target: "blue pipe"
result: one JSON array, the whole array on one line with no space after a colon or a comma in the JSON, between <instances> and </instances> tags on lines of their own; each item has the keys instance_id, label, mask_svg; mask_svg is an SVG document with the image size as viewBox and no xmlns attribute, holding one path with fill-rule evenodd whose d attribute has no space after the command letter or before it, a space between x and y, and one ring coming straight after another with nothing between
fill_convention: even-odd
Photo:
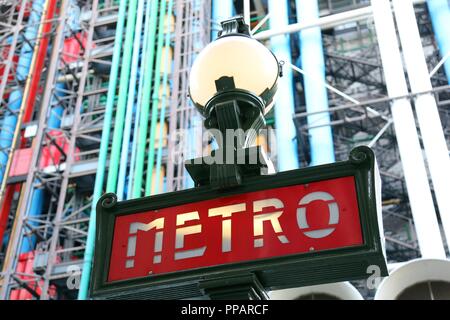
<instances>
[{"instance_id":1,"label":"blue pipe","mask_svg":"<svg viewBox=\"0 0 450 320\"><path fill-rule=\"evenodd\" d=\"M436 40L437 40L441 55L443 57L450 53L450 35L449 31L450 27L450 5L448 0L427 0L428 9L430 13L431 18ZM448 58L444 65L445 72L449 83L450 83L450 58Z\"/></svg>"},{"instance_id":2,"label":"blue pipe","mask_svg":"<svg viewBox=\"0 0 450 320\"><path fill-rule=\"evenodd\" d=\"M144 0L140 0L138 4L134 39L133 44L132 65L128 92L124 131L122 141L122 146L118 178L117 187L117 194L118 200L122 200L124 197L124 193L126 181L126 171L128 164L129 148L131 136L131 130L133 118L133 109L135 101L136 84L139 62L139 58L143 20L144 6Z\"/></svg>"},{"instance_id":3,"label":"blue pipe","mask_svg":"<svg viewBox=\"0 0 450 320\"><path fill-rule=\"evenodd\" d=\"M58 103L58 99L62 99L65 95L66 85L62 82L57 82L55 86L54 95L52 98L50 113L47 122L47 128L51 130L60 128L62 116L64 111L64 108L62 104ZM33 219L42 214L44 204L45 194L44 189L32 189L31 202L28 216ZM25 253L35 249L36 241L36 236L33 235L28 239L22 242L20 252ZM71 13L72 20L76 22L79 21L77 14ZM37 227L38 223L32 220L28 222L30 226ZM72 7L78 7L73 0L71 3ZM75 29L75 23L71 26ZM57 79L60 75L58 72Z\"/></svg>"},{"instance_id":4,"label":"blue pipe","mask_svg":"<svg viewBox=\"0 0 450 320\"><path fill-rule=\"evenodd\" d=\"M25 39L29 40L31 42L23 41L23 45L21 49L16 72L16 77L19 82L25 81L29 73L34 48L31 44L32 39L36 39L40 22L41 16L43 10L44 0L35 0L32 5L32 8L24 35ZM19 110L22 102L23 92L19 89L15 89L10 94L8 101L8 106L11 111L6 111L2 126L0 129L0 150L6 150L11 147L14 132L17 122L17 114L14 112ZM4 152L0 152L0 183L3 181L4 169L8 160L8 155Z\"/></svg>"},{"instance_id":5,"label":"blue pipe","mask_svg":"<svg viewBox=\"0 0 450 320\"><path fill-rule=\"evenodd\" d=\"M29 218L35 218L42 214L43 207L44 203L45 194L44 189L33 189L31 197L32 198L28 215ZM52 99L52 104L53 106L50 111L50 115L47 122L47 127L50 129L55 129L60 128L61 122L61 118L63 114L64 108L61 104L56 104L56 99L54 96ZM33 235L28 239L22 242L20 253L25 253L34 250L36 243L36 236ZM56 85L55 95L60 98L64 97L65 94L63 90L65 89L65 84L58 82ZM30 226L36 227L38 223L32 220L28 222Z\"/></svg>"},{"instance_id":6,"label":"blue pipe","mask_svg":"<svg viewBox=\"0 0 450 320\"><path fill-rule=\"evenodd\" d=\"M232 0L212 0L212 19L213 21L211 34L212 40L216 39L221 28L220 22L224 20L228 19L233 16L234 8Z\"/></svg>"},{"instance_id":7,"label":"blue pipe","mask_svg":"<svg viewBox=\"0 0 450 320\"><path fill-rule=\"evenodd\" d=\"M61 119L63 114L64 108L61 104L56 104L56 98L52 97L53 102L52 103L53 107L51 108L50 115L47 122L47 127L50 129L56 129L60 128L61 124ZM56 96L61 99L65 96L65 84L61 82L57 82L55 86L55 91L54 91Z\"/></svg>"},{"instance_id":8,"label":"blue pipe","mask_svg":"<svg viewBox=\"0 0 450 320\"><path fill-rule=\"evenodd\" d=\"M147 52L148 41L149 23L151 8L150 2L146 4L145 17L142 51L140 59L139 75L139 79L137 96L137 100L135 108L135 117L133 132L133 138L131 150L131 156L128 174L127 195L127 199L131 199L132 195L131 191L133 186L134 172L135 168L137 147L138 137L139 123L141 108L141 104L143 91L145 59L144 53Z\"/></svg>"},{"instance_id":9,"label":"blue pipe","mask_svg":"<svg viewBox=\"0 0 450 320\"><path fill-rule=\"evenodd\" d=\"M44 189L33 189L32 194L32 198L30 207L28 215L30 218L34 218L42 214L42 210L44 203L44 195L45 197ZM37 236L33 235L28 238L24 238L21 245L20 253L25 253L34 250L36 242L36 237ZM28 221L29 226L37 226L37 223L33 221Z\"/></svg>"},{"instance_id":10,"label":"blue pipe","mask_svg":"<svg viewBox=\"0 0 450 320\"><path fill-rule=\"evenodd\" d=\"M327 91L323 83L325 83L325 66L322 42L322 36L320 27L304 29L300 33L300 42L301 62L302 68L307 76L304 77L304 88L307 112L316 112L328 110L328 100ZM328 112L308 116L307 121L309 126L321 126L321 127L309 129L309 138L311 150L311 165L314 166L334 162L335 160L332 132L330 125L330 117ZM319 18L319 8L317 0L296 0L296 9L298 22L303 22L314 21Z\"/></svg>"},{"instance_id":11,"label":"blue pipe","mask_svg":"<svg viewBox=\"0 0 450 320\"><path fill-rule=\"evenodd\" d=\"M283 69L284 76L279 80L275 108L276 141L277 145L277 163L279 172L296 169L299 167L297 145L297 137L295 125L293 119L293 115L295 111L294 103L293 80L292 69L286 65ZM270 27L274 29L282 28L288 24L288 9L287 0L268 0L269 11L271 14L270 23ZM271 38L271 43L272 51L279 60L283 60L287 64L291 63L291 57L289 36L285 34Z\"/></svg>"}]
</instances>

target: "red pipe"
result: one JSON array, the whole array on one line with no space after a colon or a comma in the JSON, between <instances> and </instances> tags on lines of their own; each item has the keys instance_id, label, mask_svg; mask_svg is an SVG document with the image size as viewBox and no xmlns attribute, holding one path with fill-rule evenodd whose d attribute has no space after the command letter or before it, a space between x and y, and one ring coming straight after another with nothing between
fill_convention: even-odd
<instances>
[{"instance_id":1,"label":"red pipe","mask_svg":"<svg viewBox=\"0 0 450 320\"><path fill-rule=\"evenodd\" d=\"M48 47L52 22L51 22L47 22L53 18L55 12L56 4L56 0L49 0L47 10L44 21L48 21L44 24L42 31L43 38L40 42L38 49L38 53L35 65L34 70L30 70L33 76L31 81L29 93L26 103L23 118L23 123L26 123L30 121L32 116L34 104L36 96L38 90L38 86L42 72Z\"/></svg>"},{"instance_id":2,"label":"red pipe","mask_svg":"<svg viewBox=\"0 0 450 320\"><path fill-rule=\"evenodd\" d=\"M14 193L20 191L21 185L22 184L16 184L12 185L9 185L6 187L4 199L0 209L0 249L3 243L4 234L7 227L8 221L8 217L10 212L12 200L13 200Z\"/></svg>"}]
</instances>

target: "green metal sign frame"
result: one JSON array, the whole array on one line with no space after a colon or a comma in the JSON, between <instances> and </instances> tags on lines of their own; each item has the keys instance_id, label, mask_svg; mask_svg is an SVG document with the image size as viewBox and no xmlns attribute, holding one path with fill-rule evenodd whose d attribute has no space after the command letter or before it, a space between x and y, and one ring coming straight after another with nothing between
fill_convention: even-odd
<instances>
[{"instance_id":1,"label":"green metal sign frame","mask_svg":"<svg viewBox=\"0 0 450 320\"><path fill-rule=\"evenodd\" d=\"M327 165L312 167L265 176L246 178L242 185L226 191L214 189L208 186L119 202L114 194L105 194L97 203L97 227L95 252L90 294L92 298L107 299L184 299L204 296L208 294L205 283L209 281L226 281L235 275L249 275L257 280L258 285L266 290L271 290L363 279L368 278L367 268L372 265L378 265L382 276L387 276L388 272L380 233L381 187L373 151L367 147L359 147L352 150L348 160ZM166 274L156 274L134 279L110 282L107 281L113 237L115 219L120 216L143 212L200 201L267 189L297 185L338 178L352 175L355 180L363 241L363 245L317 252L311 252L280 257L194 269Z\"/></svg>"}]
</instances>

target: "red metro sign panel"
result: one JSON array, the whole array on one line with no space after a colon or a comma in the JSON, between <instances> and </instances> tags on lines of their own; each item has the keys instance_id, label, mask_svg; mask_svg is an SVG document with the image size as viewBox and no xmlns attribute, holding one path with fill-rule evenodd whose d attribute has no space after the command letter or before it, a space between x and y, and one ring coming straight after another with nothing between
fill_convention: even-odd
<instances>
[{"instance_id":1,"label":"red metro sign panel","mask_svg":"<svg viewBox=\"0 0 450 320\"><path fill-rule=\"evenodd\" d=\"M366 147L357 147L350 152L348 160L326 165L283 172L272 175L246 177L239 186L227 189L217 189L210 185L203 185L195 188L124 201L117 201L117 195L110 193L104 195L97 201L95 252L90 293L91 297L103 299L182 299L216 297L221 288L249 288L262 297L265 291L369 278L368 267L378 266L382 276L388 275L380 228L381 202L381 186L373 151Z\"/></svg>"},{"instance_id":2,"label":"red metro sign panel","mask_svg":"<svg viewBox=\"0 0 450 320\"><path fill-rule=\"evenodd\" d=\"M354 175L304 184L289 186L244 193L154 210L125 215L115 217L107 282L112 282L214 266L258 260L363 245L363 238Z\"/></svg>"}]
</instances>

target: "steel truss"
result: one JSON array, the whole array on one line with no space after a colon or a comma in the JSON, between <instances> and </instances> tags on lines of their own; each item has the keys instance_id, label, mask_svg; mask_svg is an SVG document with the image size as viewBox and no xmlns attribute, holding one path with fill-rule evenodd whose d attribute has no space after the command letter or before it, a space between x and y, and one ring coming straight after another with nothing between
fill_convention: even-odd
<instances>
[{"instance_id":1,"label":"steel truss","mask_svg":"<svg viewBox=\"0 0 450 320\"><path fill-rule=\"evenodd\" d=\"M360 104L354 104L333 93L329 93L331 124L333 131L336 159L344 160L351 149L357 145L368 144L375 150L383 183L383 216L389 262L406 261L420 256L406 188L394 129L391 122L390 107L391 99L387 96L381 63L375 34L371 29L372 20L368 19L347 26L350 30L339 28L331 30L323 30L327 79L328 83L361 102ZM425 51L430 71L439 62L438 50L434 40L431 24L425 4L415 6ZM432 79L434 87L433 92L439 107L442 123L450 147L450 138L448 126L449 118L450 88L441 70ZM315 127L306 124L306 118L309 114L304 105L304 99L301 91L296 100L301 102L296 116L303 166L307 166L309 162L308 130ZM379 113L369 112L369 107ZM413 104L414 95L409 96ZM302 79L298 78L300 89Z\"/></svg>"},{"instance_id":2,"label":"steel truss","mask_svg":"<svg viewBox=\"0 0 450 320\"><path fill-rule=\"evenodd\" d=\"M34 297L40 299L63 298L74 298L77 294L75 288L68 288L66 281L73 268L82 264L91 204L92 184L95 172L103 118L104 100L106 94L104 69L108 68L114 37L100 37L95 33L109 24L115 23L118 7L111 1L90 1L85 3L83 9L86 19L81 22L81 30L70 30L67 21L68 0L62 0L60 6L60 12L54 37L52 54L50 59L45 87L40 105L37 131L33 141L33 151L31 167L26 179L17 210L13 232L5 261L1 299L8 298L11 291L17 288L33 287ZM31 241L32 237L37 237L33 274L16 274L16 267L21 245L25 241ZM31 198L36 189L44 189L46 193L46 209L40 216L30 218L28 213ZM60 141L64 140L64 150L59 150L61 155L51 154L51 165L42 168L39 164L43 152L48 145L59 146L55 140ZM60 129L48 128L47 124L50 112L55 105L62 106L63 110ZM81 35L85 40L75 38L82 49L77 56L63 50L64 40L77 34ZM62 90L56 86L57 82L66 84ZM69 63L62 58L69 56L73 60Z\"/></svg>"},{"instance_id":3,"label":"steel truss","mask_svg":"<svg viewBox=\"0 0 450 320\"><path fill-rule=\"evenodd\" d=\"M193 116L199 116L190 101L188 93L188 87L189 71L195 57L210 41L211 23L211 4L210 0L195 1L189 0L178 0L175 7L176 13L175 37L174 42L174 63L169 121L169 136L168 149L170 152L167 162L167 191L183 190L184 186L184 180L188 175L184 168L184 161L191 157L182 146L187 145L187 131L192 125ZM201 152L202 148L201 142L196 142L194 147L197 152Z\"/></svg>"}]
</instances>

